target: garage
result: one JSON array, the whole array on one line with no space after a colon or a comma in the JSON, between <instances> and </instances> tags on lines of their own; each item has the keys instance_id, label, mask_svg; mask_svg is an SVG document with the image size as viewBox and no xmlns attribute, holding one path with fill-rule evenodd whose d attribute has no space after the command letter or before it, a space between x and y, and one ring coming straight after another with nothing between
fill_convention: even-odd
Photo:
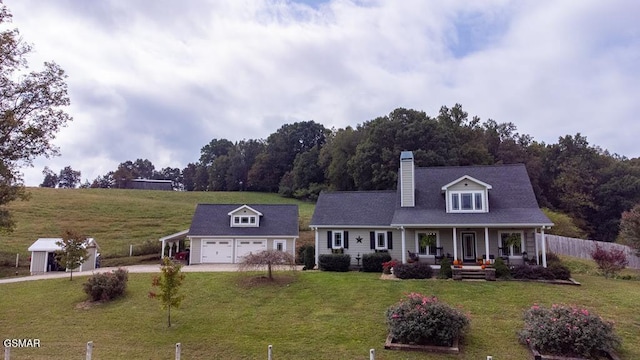
<instances>
[{"instance_id":1,"label":"garage","mask_svg":"<svg viewBox=\"0 0 640 360\"><path fill-rule=\"evenodd\" d=\"M233 257L233 241L230 239L218 239L214 240L202 239L202 263L232 263Z\"/></svg>"},{"instance_id":2,"label":"garage","mask_svg":"<svg viewBox=\"0 0 640 360\"><path fill-rule=\"evenodd\" d=\"M236 239L236 257L235 262L238 263L242 261L242 258L250 253L257 253L261 251L267 250L267 243L265 239L255 240L257 239L248 239L244 240L240 239Z\"/></svg>"}]
</instances>

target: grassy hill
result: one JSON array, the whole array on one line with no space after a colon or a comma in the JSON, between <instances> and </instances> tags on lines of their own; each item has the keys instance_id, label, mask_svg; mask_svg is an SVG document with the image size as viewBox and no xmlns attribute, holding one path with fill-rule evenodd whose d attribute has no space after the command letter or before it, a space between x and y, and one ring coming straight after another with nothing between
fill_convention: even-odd
<instances>
[{"instance_id":1,"label":"grassy hill","mask_svg":"<svg viewBox=\"0 0 640 360\"><path fill-rule=\"evenodd\" d=\"M536 303L546 307L559 303L582 306L615 323L615 331L622 339L621 359L640 359L640 325L637 309L640 288L637 281L607 280L600 276L576 275L581 287L514 281L479 282L460 282L448 280L410 280L398 281L380 280L380 274L359 272L337 273L312 271L298 273L293 282L276 286L261 285L250 287L240 273L187 273L182 291L186 296L180 309L172 311L172 328L166 327L166 311L161 310L158 301L147 297L154 274L131 274L126 296L113 302L87 307L82 305L87 296L81 291L84 278L43 280L0 285L0 318L0 338L39 338L42 348L12 349L12 359L77 359L83 357L86 341L94 341L94 357L101 359L172 359L174 343L181 342L184 359L266 359L268 345L272 343L276 359L368 359L369 349L376 348L376 359L441 359L476 360L491 355L496 359L532 359L526 347L518 343L516 332L523 327L522 313ZM471 326L462 344L463 352L459 355L410 353L382 349L387 333L384 317L385 309L411 291L432 295L453 306L459 306L471 315Z\"/></svg>"},{"instance_id":2,"label":"grassy hill","mask_svg":"<svg viewBox=\"0 0 640 360\"><path fill-rule=\"evenodd\" d=\"M275 194L244 192L180 192L113 189L66 189L30 188L31 197L29 201L12 202L8 207L17 223L14 233L0 235L0 242L3 246L1 252L28 254L27 249L38 237L59 237L65 229L75 229L96 239L105 256L128 255L129 244L138 245L147 240L156 240L162 237L188 228L197 203L264 204L299 204L300 230L307 229L315 205L281 197Z\"/></svg>"}]
</instances>

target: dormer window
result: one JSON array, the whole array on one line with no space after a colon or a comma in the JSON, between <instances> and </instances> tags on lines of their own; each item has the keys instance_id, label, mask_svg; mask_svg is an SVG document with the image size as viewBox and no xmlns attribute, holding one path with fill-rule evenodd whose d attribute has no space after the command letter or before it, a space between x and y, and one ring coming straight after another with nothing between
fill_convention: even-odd
<instances>
[{"instance_id":1,"label":"dormer window","mask_svg":"<svg viewBox=\"0 0 640 360\"><path fill-rule=\"evenodd\" d=\"M445 195L447 212L465 213L482 212L489 212L488 197L489 192L492 188L491 184L486 183L467 175L466 175L443 186L442 190Z\"/></svg>"},{"instance_id":2,"label":"dormer window","mask_svg":"<svg viewBox=\"0 0 640 360\"><path fill-rule=\"evenodd\" d=\"M259 227L261 213L250 207L246 205L244 205L228 213L230 217L230 223L231 227Z\"/></svg>"},{"instance_id":3,"label":"dormer window","mask_svg":"<svg viewBox=\"0 0 640 360\"><path fill-rule=\"evenodd\" d=\"M481 212L485 211L484 206L484 192L479 191L469 192L454 192L453 190L450 194L450 208L452 212L461 211L461 212L476 211Z\"/></svg>"},{"instance_id":4,"label":"dormer window","mask_svg":"<svg viewBox=\"0 0 640 360\"><path fill-rule=\"evenodd\" d=\"M233 221L235 226L253 226L257 223L256 216L248 216L240 215L242 216L235 215Z\"/></svg>"}]
</instances>

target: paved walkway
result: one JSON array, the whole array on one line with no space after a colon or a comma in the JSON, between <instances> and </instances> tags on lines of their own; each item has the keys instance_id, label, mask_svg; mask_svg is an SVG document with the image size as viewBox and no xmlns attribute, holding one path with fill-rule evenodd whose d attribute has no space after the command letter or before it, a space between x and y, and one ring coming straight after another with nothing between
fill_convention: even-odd
<instances>
[{"instance_id":1,"label":"paved walkway","mask_svg":"<svg viewBox=\"0 0 640 360\"><path fill-rule=\"evenodd\" d=\"M199 264L181 267L183 272L226 272L237 271L238 268L237 264ZM65 272L51 272L45 274L28 276L0 278L0 284L5 283L9 283L47 279L61 278L70 277L69 273ZM129 266L121 266L131 273L155 273L160 271L160 265L133 265ZM89 271L75 272L73 273L73 277L80 276L89 276L96 273L109 272L117 269L119 267L106 267Z\"/></svg>"}]
</instances>

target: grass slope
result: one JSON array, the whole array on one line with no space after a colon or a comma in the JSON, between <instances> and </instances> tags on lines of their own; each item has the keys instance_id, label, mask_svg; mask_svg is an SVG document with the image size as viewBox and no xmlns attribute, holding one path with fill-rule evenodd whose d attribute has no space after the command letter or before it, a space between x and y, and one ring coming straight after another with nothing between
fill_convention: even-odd
<instances>
[{"instance_id":1,"label":"grass slope","mask_svg":"<svg viewBox=\"0 0 640 360\"><path fill-rule=\"evenodd\" d=\"M81 290L83 279L58 279L0 285L0 338L39 338L42 344L40 349L14 349L11 356L22 359L76 359L83 356L86 341L95 341L94 356L100 359L173 359L174 343L182 342L184 359L253 359L266 358L267 346L272 343L276 359L368 359L369 348L376 348L376 359L483 359L492 354L497 359L530 359L529 351L518 343L516 333L522 326L522 312L535 303L548 306L554 303L576 304L587 308L616 323L616 330L623 340L622 359L640 359L640 321L636 306L640 291L639 283L585 275L576 276L583 286L579 287L517 282L460 282L437 280L384 281L379 279L379 274L359 273L299 272L294 282L285 286L262 286L246 288L239 273L188 273L183 290L187 295L180 309L172 312L173 327L166 328L166 312L160 309L158 301L147 298L153 274L131 274L126 298L85 309L76 306L86 298ZM459 356L412 353L384 350L383 346L387 333L384 318L385 309L409 292L417 292L438 297L451 305L460 306L472 316L471 327L462 345L463 353Z\"/></svg>"},{"instance_id":2,"label":"grass slope","mask_svg":"<svg viewBox=\"0 0 640 360\"><path fill-rule=\"evenodd\" d=\"M27 248L39 237L59 237L65 229L75 229L96 239L105 255L128 255L129 244L139 244L147 240L156 240L162 237L188 228L197 203L264 204L294 203L299 205L300 223L301 229L307 229L315 204L283 198L275 194L244 192L178 192L110 189L71 189L30 188L31 197L29 201L12 202L8 207L17 224L15 232L1 235L2 251L27 255Z\"/></svg>"}]
</instances>

